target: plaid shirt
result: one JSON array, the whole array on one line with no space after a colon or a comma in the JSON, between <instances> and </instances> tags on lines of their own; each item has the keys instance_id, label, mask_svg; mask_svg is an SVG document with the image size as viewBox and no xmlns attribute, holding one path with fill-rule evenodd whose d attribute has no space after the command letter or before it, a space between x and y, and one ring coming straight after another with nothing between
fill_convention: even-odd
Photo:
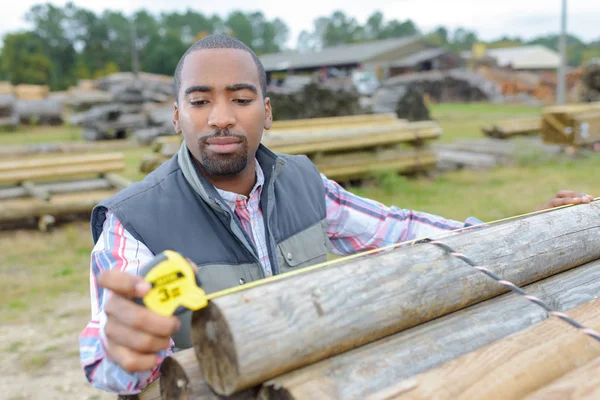
<instances>
[{"instance_id":1,"label":"plaid shirt","mask_svg":"<svg viewBox=\"0 0 600 400\"><path fill-rule=\"evenodd\" d=\"M102 271L114 269L134 274L154 256L149 249L130 234L109 210L100 238L91 253L90 287L91 291L91 320L81 334L79 339L81 364L88 379L93 386L108 391L123 394L137 394L150 383L158 378L160 362L173 352L174 344L172 340L168 349L159 352L158 364L150 371L139 373L128 373L106 356L106 338L104 330L107 321L104 306L108 298L108 291L97 285L97 278ZM481 222L473 218L462 223L426 213L386 206L378 202L357 196L345 190L335 182L322 175L325 193L328 234L334 254L347 255L378 248L409 240L433 235ZM248 197L233 193L219 190L221 196L239 218L243 227L255 244L261 264L266 276L272 275L265 237L263 218L259 203L260 195L264 182L264 175L257 162L257 182Z\"/></svg>"}]
</instances>

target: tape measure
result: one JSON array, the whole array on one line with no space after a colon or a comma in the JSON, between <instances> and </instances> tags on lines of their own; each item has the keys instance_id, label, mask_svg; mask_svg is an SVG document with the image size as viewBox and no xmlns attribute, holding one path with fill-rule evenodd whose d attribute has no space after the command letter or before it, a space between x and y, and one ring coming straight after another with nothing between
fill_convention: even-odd
<instances>
[{"instance_id":1,"label":"tape measure","mask_svg":"<svg viewBox=\"0 0 600 400\"><path fill-rule=\"evenodd\" d=\"M198 310L207 306L208 299L192 266L182 255L174 251L167 250L157 255L149 264L145 265L140 275L151 285L151 290L141 299L136 299L137 303L143 305L152 311L163 316L177 315L189 310Z\"/></svg>"}]
</instances>

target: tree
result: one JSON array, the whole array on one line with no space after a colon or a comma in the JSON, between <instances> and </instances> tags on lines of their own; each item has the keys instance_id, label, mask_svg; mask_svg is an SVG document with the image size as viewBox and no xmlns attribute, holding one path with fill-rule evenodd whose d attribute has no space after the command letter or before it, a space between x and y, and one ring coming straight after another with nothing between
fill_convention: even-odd
<instances>
[{"instance_id":1,"label":"tree","mask_svg":"<svg viewBox=\"0 0 600 400\"><path fill-rule=\"evenodd\" d=\"M240 11L235 11L228 15L228 19L224 22L228 29L228 34L238 39L248 46L252 48L254 41L254 31L252 22L247 15Z\"/></svg>"},{"instance_id":2,"label":"tree","mask_svg":"<svg viewBox=\"0 0 600 400\"><path fill-rule=\"evenodd\" d=\"M365 37L369 40L374 40L385 39L386 32L385 31L384 17L381 11L376 11L367 18L365 29Z\"/></svg>"},{"instance_id":3,"label":"tree","mask_svg":"<svg viewBox=\"0 0 600 400\"><path fill-rule=\"evenodd\" d=\"M388 23L384 31L384 38L399 38L413 36L419 34L419 30L418 29L412 20L408 19L407 21L401 22L397 20L393 20Z\"/></svg>"},{"instance_id":4,"label":"tree","mask_svg":"<svg viewBox=\"0 0 600 400\"><path fill-rule=\"evenodd\" d=\"M33 24L35 33L42 39L44 44L42 50L47 59L51 60L52 65L48 82L51 89L65 89L75 82L73 71L76 61L77 55L72 40L64 28L70 22L66 12L72 11L75 7L72 3L68 3L64 10L49 3L44 4L35 5L26 13L26 20Z\"/></svg>"},{"instance_id":5,"label":"tree","mask_svg":"<svg viewBox=\"0 0 600 400\"><path fill-rule=\"evenodd\" d=\"M346 14L342 11L339 10L334 12L328 20L324 30L322 38L325 47L358 42L364 40L364 30L357 22L355 18L346 16Z\"/></svg>"},{"instance_id":6,"label":"tree","mask_svg":"<svg viewBox=\"0 0 600 400\"><path fill-rule=\"evenodd\" d=\"M52 62L43 52L45 43L39 36L31 32L8 34L5 36L1 56L3 69L6 73L7 78L15 85L24 83L29 84L45 84L49 81L52 71Z\"/></svg>"}]
</instances>

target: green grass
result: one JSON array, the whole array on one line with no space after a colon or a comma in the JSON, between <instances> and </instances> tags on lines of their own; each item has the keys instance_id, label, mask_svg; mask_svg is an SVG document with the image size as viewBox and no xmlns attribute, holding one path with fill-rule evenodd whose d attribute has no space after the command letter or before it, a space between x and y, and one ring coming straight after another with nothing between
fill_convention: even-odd
<instances>
[{"instance_id":1,"label":"green grass","mask_svg":"<svg viewBox=\"0 0 600 400\"><path fill-rule=\"evenodd\" d=\"M528 106L507 104L508 105L496 105L484 103L462 104L448 104L430 105L431 117L439 123L443 129L442 142L449 142L461 138L482 138L481 128L484 126L499 120L539 116L541 112L541 108Z\"/></svg>"},{"instance_id":2,"label":"green grass","mask_svg":"<svg viewBox=\"0 0 600 400\"><path fill-rule=\"evenodd\" d=\"M74 126L65 125L65 126L52 127L40 126L22 126L13 132L0 132L0 146L7 145L25 145L43 143L47 143L83 141L81 134L81 128Z\"/></svg>"}]
</instances>

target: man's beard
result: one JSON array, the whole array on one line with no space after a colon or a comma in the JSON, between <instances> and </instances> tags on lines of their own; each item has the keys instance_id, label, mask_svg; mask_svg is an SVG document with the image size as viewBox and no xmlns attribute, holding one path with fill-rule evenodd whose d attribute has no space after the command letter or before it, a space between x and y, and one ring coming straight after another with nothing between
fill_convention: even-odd
<instances>
[{"instance_id":1,"label":"man's beard","mask_svg":"<svg viewBox=\"0 0 600 400\"><path fill-rule=\"evenodd\" d=\"M204 137L199 140L200 152L200 157L199 162L208 174L215 176L229 176L238 174L246 168L248 161L248 144L246 136L232 134L227 130L223 130L209 136ZM210 153L205 150L207 146L206 141L216 137L234 137L240 140L240 146L239 150L233 153L227 154Z\"/></svg>"}]
</instances>

